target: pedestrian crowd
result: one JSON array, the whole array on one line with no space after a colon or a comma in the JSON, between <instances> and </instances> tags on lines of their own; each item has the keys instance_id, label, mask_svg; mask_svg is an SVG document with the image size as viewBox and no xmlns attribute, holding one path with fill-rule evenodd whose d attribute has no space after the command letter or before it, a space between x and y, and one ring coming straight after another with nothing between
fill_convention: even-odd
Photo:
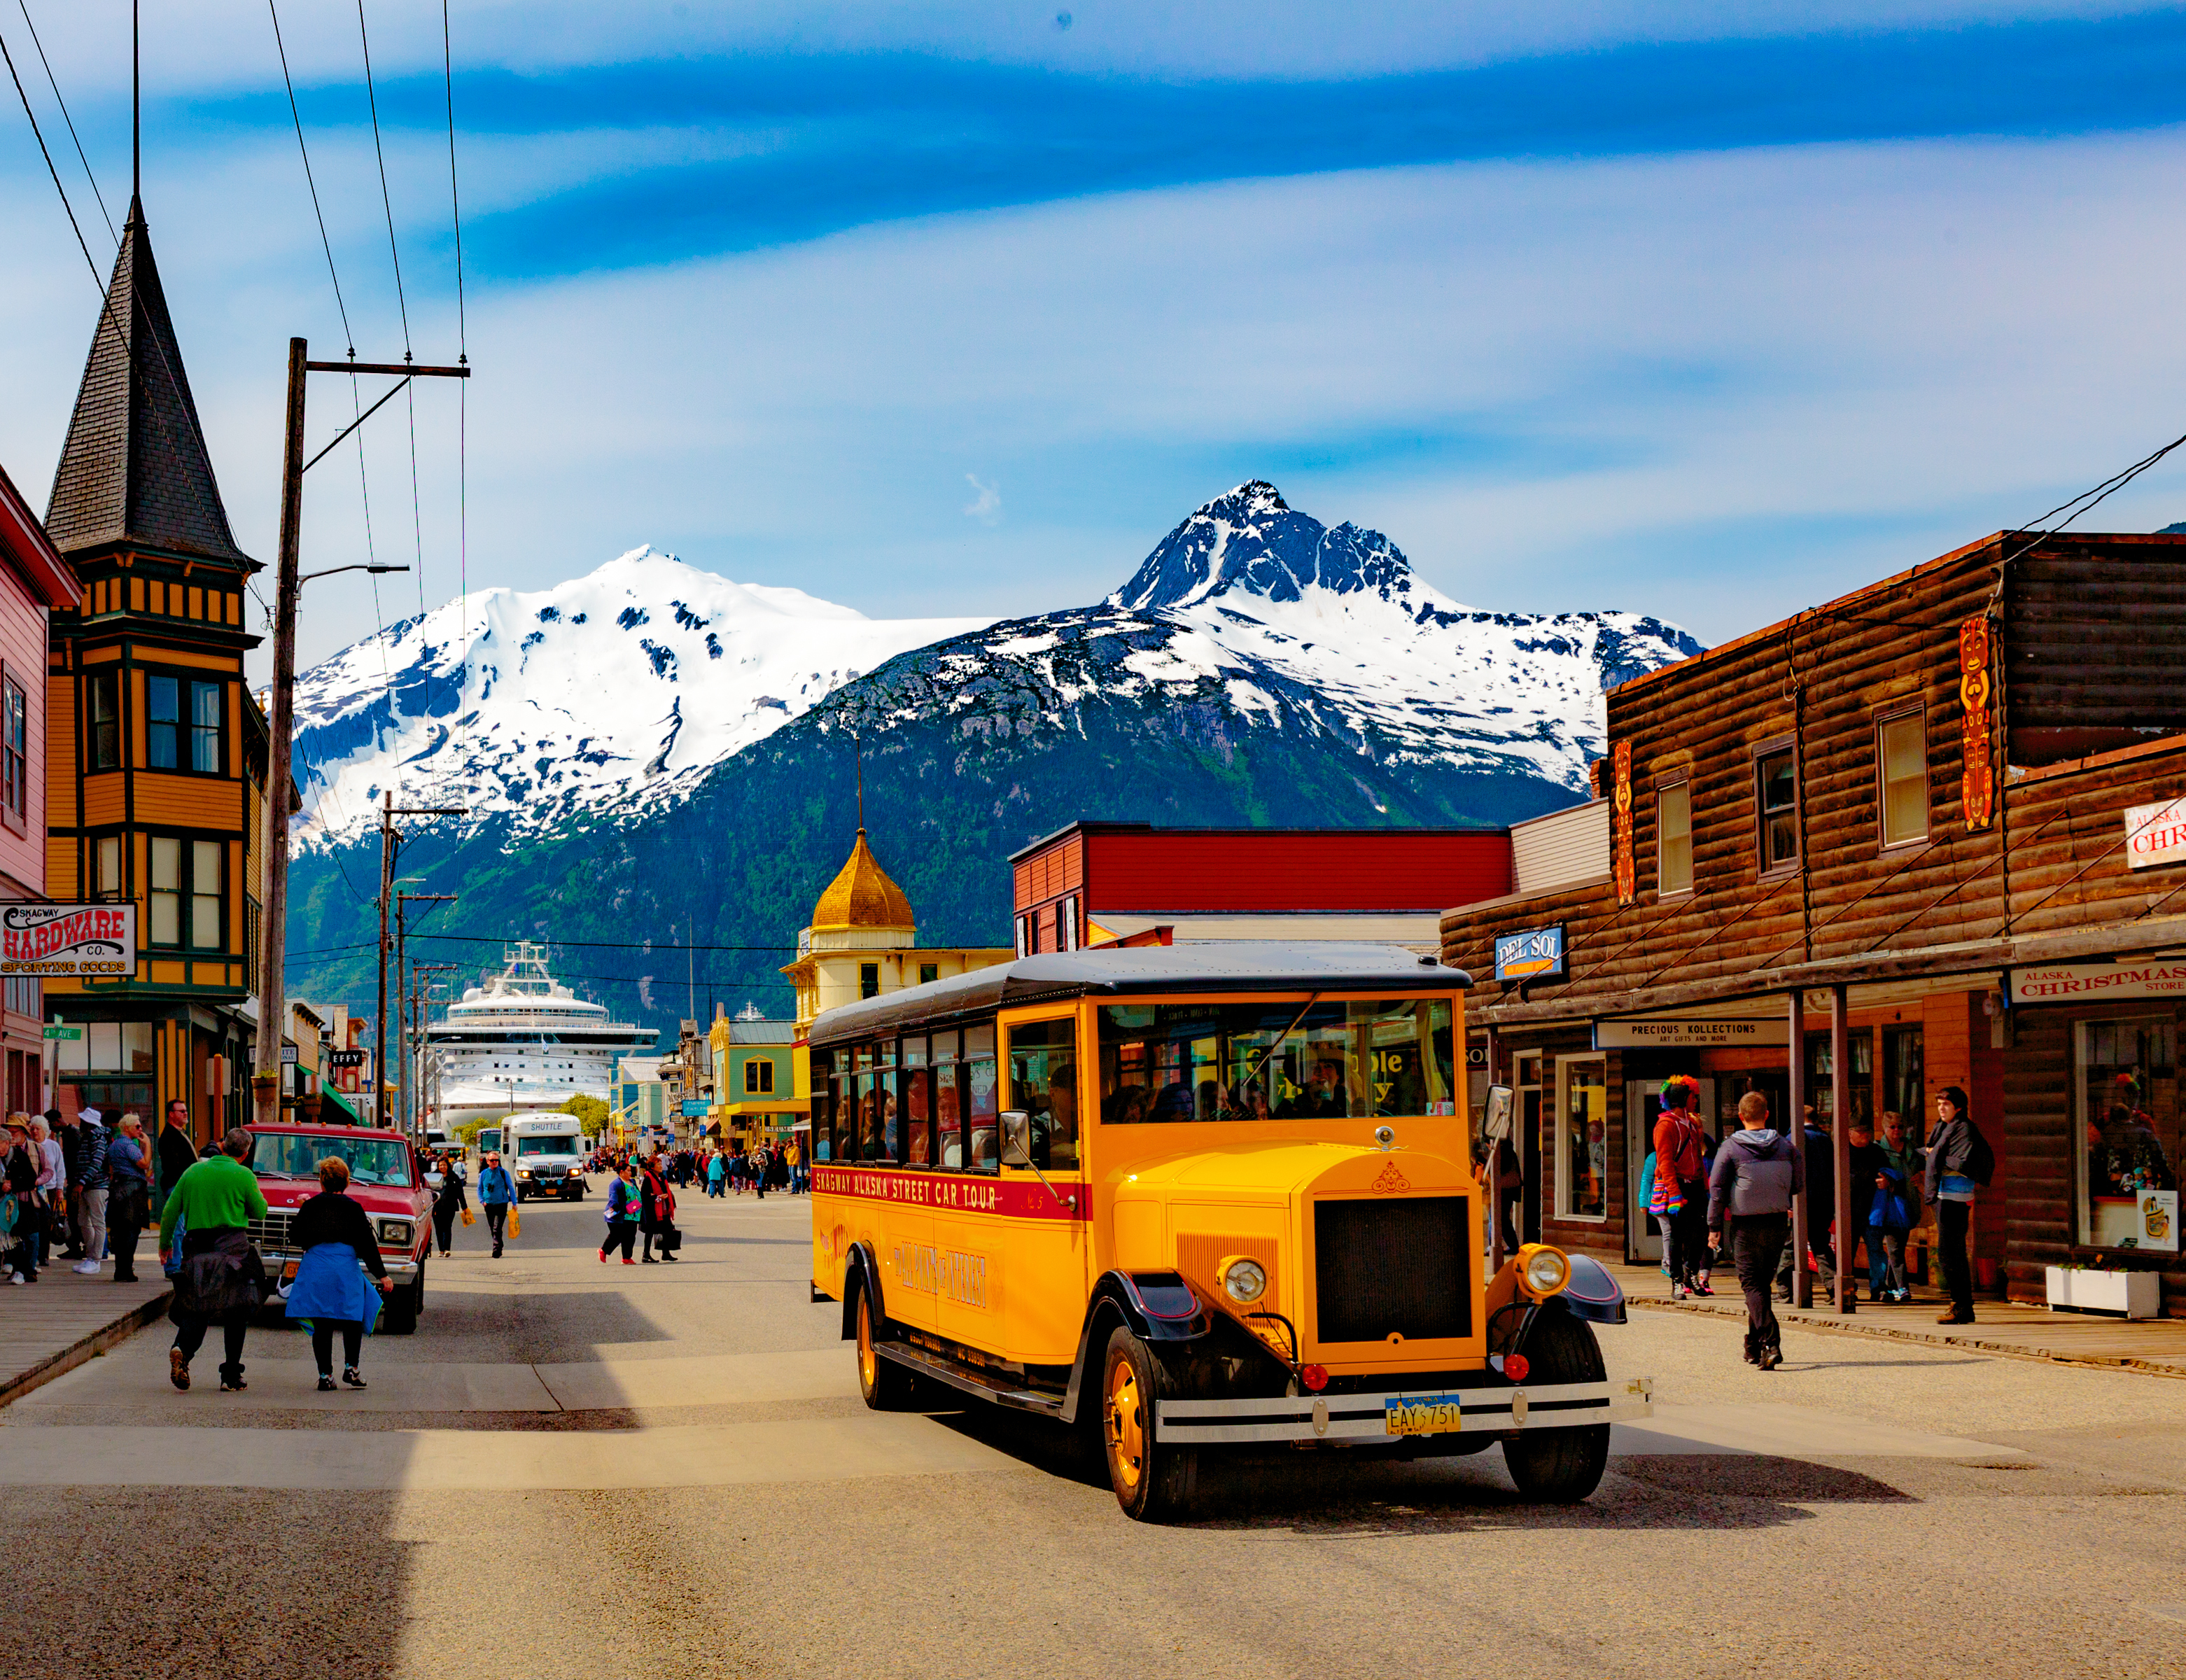
<instances>
[{"instance_id":1,"label":"pedestrian crowd","mask_svg":"<svg viewBox=\"0 0 2186 1680\"><path fill-rule=\"evenodd\" d=\"M6 1254L0 1264L10 1285L35 1284L42 1268L67 1262L78 1275L101 1275L110 1257L115 1282L135 1282L134 1259L139 1235L149 1221L154 1153L137 1115L125 1112L110 1128L99 1110L88 1107L72 1116L53 1108L39 1116L19 1112L8 1116L4 1157L0 1156L0 1242Z\"/></svg>"}]
</instances>

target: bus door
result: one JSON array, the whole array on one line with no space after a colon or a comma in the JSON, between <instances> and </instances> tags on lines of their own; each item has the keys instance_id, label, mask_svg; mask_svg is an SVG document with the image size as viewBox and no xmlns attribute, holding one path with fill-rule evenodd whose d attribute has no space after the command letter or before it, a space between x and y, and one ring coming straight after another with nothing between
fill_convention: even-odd
<instances>
[{"instance_id":1,"label":"bus door","mask_svg":"<svg viewBox=\"0 0 2186 1680\"><path fill-rule=\"evenodd\" d=\"M1083 1169L1084 1127L1079 1079L1079 1011L1006 1020L1004 1107L1029 1116L1029 1159L1022 1161L1004 1149L1001 1176L1006 1216L1012 1355L1030 1363L1062 1364L1074 1358L1090 1280L1088 1189Z\"/></svg>"}]
</instances>

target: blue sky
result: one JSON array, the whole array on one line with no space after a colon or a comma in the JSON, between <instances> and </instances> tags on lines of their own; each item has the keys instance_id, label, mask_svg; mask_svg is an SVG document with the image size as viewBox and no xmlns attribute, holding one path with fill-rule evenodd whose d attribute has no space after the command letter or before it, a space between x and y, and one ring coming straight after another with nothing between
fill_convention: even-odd
<instances>
[{"instance_id":1,"label":"blue sky","mask_svg":"<svg viewBox=\"0 0 2186 1680\"><path fill-rule=\"evenodd\" d=\"M419 393L415 503L404 405L374 422L368 456L373 550L423 568L372 597L349 579L315 586L302 637L308 658L458 584L544 586L648 540L741 580L794 584L877 614L1035 611L1104 594L1192 506L1247 476L1271 477L1306 510L1385 529L1444 594L1498 610L1617 607L1660 612L1717 641L2045 508L2184 429L2175 305L2186 17L2175 8L2080 6L1210 4L454 7L466 265L468 558L457 557L456 405L445 388ZM247 548L271 557L286 336L338 354L345 341L262 6L164 5L146 23L147 210L232 515ZM0 462L43 498L97 299L19 109L0 115L0 210L14 237L0 281L0 349L11 371ZM362 355L400 355L402 340L352 6L283 0L281 15L351 329ZM434 360L457 350L438 6L367 3L412 346ZM30 2L110 211L127 199L126 3ZM362 557L365 524L354 454L313 473L305 535L314 567ZM102 267L111 249L18 14L0 16ZM2161 469L2098 514L2095 525L2144 529L2186 515L2186 484ZM348 391L315 387L314 436L330 434Z\"/></svg>"}]
</instances>

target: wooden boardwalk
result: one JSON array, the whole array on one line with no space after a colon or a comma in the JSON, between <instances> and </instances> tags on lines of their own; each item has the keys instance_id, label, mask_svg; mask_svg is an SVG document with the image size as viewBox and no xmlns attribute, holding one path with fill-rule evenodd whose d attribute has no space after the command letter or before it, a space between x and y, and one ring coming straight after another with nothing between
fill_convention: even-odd
<instances>
[{"instance_id":1,"label":"wooden boardwalk","mask_svg":"<svg viewBox=\"0 0 2186 1680\"><path fill-rule=\"evenodd\" d=\"M42 1270L35 1285L11 1285L0 1280L0 1405L3 1405L104 1351L164 1313L171 1288L158 1266L157 1255L140 1246L137 1284L116 1284L110 1261L97 1276L76 1275L64 1261Z\"/></svg>"},{"instance_id":2,"label":"wooden boardwalk","mask_svg":"<svg viewBox=\"0 0 2186 1680\"><path fill-rule=\"evenodd\" d=\"M2173 1319L2132 1321L2051 1311L2041 1307L1984 1298L1976 1300L1975 1324L1947 1326L1935 1321L1947 1302L1932 1289L1915 1288L1914 1302L1902 1306L1860 1302L1857 1313L1847 1317L1820 1308L1803 1311L1778 1303L1778 1319L1785 1324L2019 1357L2186 1378L2186 1320ZM1611 1268L1634 1307L1724 1315L1744 1323L1744 1304L1735 1278L1726 1268L1714 1275L1715 1295L1673 1303L1668 1280L1653 1265Z\"/></svg>"}]
</instances>

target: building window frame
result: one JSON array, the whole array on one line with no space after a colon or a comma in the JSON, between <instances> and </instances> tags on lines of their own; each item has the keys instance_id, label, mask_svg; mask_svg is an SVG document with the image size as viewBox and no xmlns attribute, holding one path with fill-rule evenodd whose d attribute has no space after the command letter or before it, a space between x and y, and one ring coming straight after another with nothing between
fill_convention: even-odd
<instances>
[{"instance_id":1,"label":"building window frame","mask_svg":"<svg viewBox=\"0 0 2186 1680\"><path fill-rule=\"evenodd\" d=\"M771 1057L754 1056L744 1062L744 1095L751 1096L771 1096L774 1091L774 1065Z\"/></svg>"},{"instance_id":2,"label":"building window frame","mask_svg":"<svg viewBox=\"0 0 2186 1680\"><path fill-rule=\"evenodd\" d=\"M148 874L146 882L144 944L164 950L195 953L226 952L227 946L227 843L224 837L200 834L151 833L146 837ZM201 938L207 918L212 922L210 940ZM210 873L214 885L210 892L204 889L204 877Z\"/></svg>"},{"instance_id":3,"label":"building window frame","mask_svg":"<svg viewBox=\"0 0 2186 1680\"><path fill-rule=\"evenodd\" d=\"M29 811L28 692L3 665L0 665L0 820L20 832L27 832Z\"/></svg>"},{"instance_id":4,"label":"building window frame","mask_svg":"<svg viewBox=\"0 0 2186 1680\"><path fill-rule=\"evenodd\" d=\"M2140 1207L2151 1186L2128 1194L2104 1196L2105 1219L2097 1217L2095 1172L2137 1164L2130 1138L2134 1121L2153 1132L2160 1147L2167 1140L2168 1173L2175 1187L2181 1143L2178 1015L2160 1000L2146 1000L2114 1013L2077 1018L2071 1022L2072 1109L2079 1145L2074 1148L2072 1245L2077 1250L2146 1256L2166 1263L2175 1261L2180 1248L2153 1246ZM2170 1058L2167 1062L2137 1057L2131 1065L2117 1060L2119 1034L2132 1033ZM2098 1080L2131 1117L2122 1128L2110 1108L2099 1114L2091 1095ZM2128 1067L2148 1078L2136 1093L2127 1095L2116 1090L2117 1071ZM2166 1191L2170 1242L2178 1244L2178 1190ZM2106 1036L2105 1056L2094 1055L2098 1036Z\"/></svg>"},{"instance_id":5,"label":"building window frame","mask_svg":"<svg viewBox=\"0 0 2186 1680\"><path fill-rule=\"evenodd\" d=\"M1796 873L1804 865L1802 833L1802 776L1796 736L1784 736L1753 746L1751 781L1755 820L1755 861L1759 878L1776 878ZM1768 803L1768 766L1780 759L1787 762L1790 771L1790 796L1787 803L1772 807ZM1777 857L1772 843L1772 821L1789 821L1791 852L1789 857Z\"/></svg>"},{"instance_id":6,"label":"building window frame","mask_svg":"<svg viewBox=\"0 0 2186 1680\"><path fill-rule=\"evenodd\" d=\"M97 773L122 769L121 672L117 668L88 672L84 684L86 715L91 725L86 734L87 772Z\"/></svg>"},{"instance_id":7,"label":"building window frame","mask_svg":"<svg viewBox=\"0 0 2186 1680\"><path fill-rule=\"evenodd\" d=\"M1876 815L1875 828L1878 853L1890 853L1917 849L1931 844L1934 824L1925 700L1916 700L1876 711L1874 719ZM1910 720L1916 722L1919 737L1920 832L1892 837L1890 796L1892 783L1886 742L1892 728Z\"/></svg>"},{"instance_id":8,"label":"building window frame","mask_svg":"<svg viewBox=\"0 0 2186 1680\"><path fill-rule=\"evenodd\" d=\"M227 683L188 673L149 668L145 671L145 768L164 773L208 776L223 776L227 732ZM161 716L162 709L171 707L171 715Z\"/></svg>"},{"instance_id":9,"label":"building window frame","mask_svg":"<svg viewBox=\"0 0 2186 1680\"><path fill-rule=\"evenodd\" d=\"M1689 898L1696 892L1692 851L1691 779L1688 773L1656 783L1656 844L1658 899ZM1675 884L1668 865L1671 854L1667 839L1672 831L1665 815L1673 802L1683 809L1683 884Z\"/></svg>"},{"instance_id":10,"label":"building window frame","mask_svg":"<svg viewBox=\"0 0 2186 1680\"><path fill-rule=\"evenodd\" d=\"M1020 958L1037 954L1039 949L1039 915L1036 910L1019 913L1015 919L1015 939L1016 955Z\"/></svg>"}]
</instances>

